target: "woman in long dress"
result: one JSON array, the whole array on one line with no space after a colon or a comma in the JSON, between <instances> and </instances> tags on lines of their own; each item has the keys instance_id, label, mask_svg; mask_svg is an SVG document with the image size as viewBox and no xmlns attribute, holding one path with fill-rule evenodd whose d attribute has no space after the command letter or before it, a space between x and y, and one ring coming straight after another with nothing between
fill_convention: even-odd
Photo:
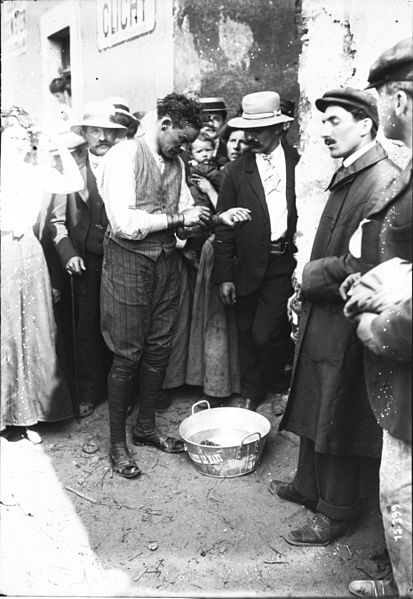
<instances>
[{"instance_id":1,"label":"woman in long dress","mask_svg":"<svg viewBox=\"0 0 413 599\"><path fill-rule=\"evenodd\" d=\"M240 392L237 333L235 315L232 307L225 307L219 299L216 288L211 279L214 258L213 245L213 233L205 242L203 246L195 286L188 349L186 384L201 386L207 396L217 398L224 398ZM243 130L227 127L221 137L226 144L228 159L231 163L249 149Z\"/></svg>"},{"instance_id":2,"label":"woman in long dress","mask_svg":"<svg viewBox=\"0 0 413 599\"><path fill-rule=\"evenodd\" d=\"M52 291L48 270L42 248L33 231L39 215L44 192L65 194L83 189L84 182L76 164L67 149L62 146L58 146L62 167L62 172L38 161L37 143L38 139L32 119L24 109L14 106L2 112L1 228L1 255L2 259L1 282L1 408L0 431L4 431L7 427L20 427L29 440L35 443L41 442L42 438L33 427L37 422L53 422L73 417L71 398L61 375L55 350L56 328L53 312Z\"/></svg>"}]
</instances>

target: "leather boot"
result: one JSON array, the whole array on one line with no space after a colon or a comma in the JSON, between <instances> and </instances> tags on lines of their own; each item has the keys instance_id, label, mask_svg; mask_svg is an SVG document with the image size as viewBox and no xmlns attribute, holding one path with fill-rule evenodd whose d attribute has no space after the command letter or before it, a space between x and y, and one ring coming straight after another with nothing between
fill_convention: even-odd
<instances>
[{"instance_id":1,"label":"leather boot","mask_svg":"<svg viewBox=\"0 0 413 599\"><path fill-rule=\"evenodd\" d=\"M132 435L133 443L137 445L148 445L153 446L167 453L179 453L185 450L183 443L179 440L172 437L162 435L156 428L155 414L156 406L161 396L165 372L165 368L150 368L145 365L141 365L139 383L140 393L138 417L135 425L132 430Z\"/></svg>"},{"instance_id":2,"label":"leather boot","mask_svg":"<svg viewBox=\"0 0 413 599\"><path fill-rule=\"evenodd\" d=\"M134 381L134 376L122 376L112 372L108 376L108 392L109 414L110 436L110 458L114 472L125 478L134 478L140 474L140 470L130 454L126 444L126 433L125 428L127 412Z\"/></svg>"}]
</instances>

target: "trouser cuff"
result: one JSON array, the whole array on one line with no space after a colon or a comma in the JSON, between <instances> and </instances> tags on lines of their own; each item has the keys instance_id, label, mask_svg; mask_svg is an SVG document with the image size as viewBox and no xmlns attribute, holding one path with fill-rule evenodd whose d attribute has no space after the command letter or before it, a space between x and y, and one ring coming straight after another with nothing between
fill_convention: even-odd
<instances>
[{"instance_id":1,"label":"trouser cuff","mask_svg":"<svg viewBox=\"0 0 413 599\"><path fill-rule=\"evenodd\" d=\"M360 515L361 501L359 500L351 506L339 506L330 504L320 498L317 507L317 512L320 512L327 516L333 520L344 521L348 521L355 520Z\"/></svg>"}]
</instances>

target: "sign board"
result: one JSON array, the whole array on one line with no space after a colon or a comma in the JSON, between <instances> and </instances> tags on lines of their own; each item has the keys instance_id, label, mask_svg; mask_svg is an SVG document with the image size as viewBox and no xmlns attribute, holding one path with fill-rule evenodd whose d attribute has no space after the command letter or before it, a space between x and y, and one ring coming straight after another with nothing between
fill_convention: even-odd
<instances>
[{"instance_id":1,"label":"sign board","mask_svg":"<svg viewBox=\"0 0 413 599\"><path fill-rule=\"evenodd\" d=\"M27 0L10 0L7 2L2 3L2 23L3 42L2 46L3 56L6 59L15 57L25 53L27 50L27 28L26 23L27 15L26 11L27 5Z\"/></svg>"},{"instance_id":2,"label":"sign board","mask_svg":"<svg viewBox=\"0 0 413 599\"><path fill-rule=\"evenodd\" d=\"M97 0L97 19L98 49L103 50L136 37L149 33L155 28L156 20L156 0Z\"/></svg>"}]
</instances>

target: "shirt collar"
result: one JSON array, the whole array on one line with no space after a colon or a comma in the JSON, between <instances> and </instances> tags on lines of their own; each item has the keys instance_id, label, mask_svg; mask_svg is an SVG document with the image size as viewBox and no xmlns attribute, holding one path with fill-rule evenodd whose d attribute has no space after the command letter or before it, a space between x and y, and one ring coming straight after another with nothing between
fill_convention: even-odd
<instances>
[{"instance_id":1,"label":"shirt collar","mask_svg":"<svg viewBox=\"0 0 413 599\"><path fill-rule=\"evenodd\" d=\"M92 154L89 149L88 152L88 157L90 166L93 173L96 176L98 170L101 164L104 157L105 156L98 156L94 154Z\"/></svg>"},{"instance_id":2,"label":"shirt collar","mask_svg":"<svg viewBox=\"0 0 413 599\"><path fill-rule=\"evenodd\" d=\"M376 140L373 140L366 145L352 153L352 154L343 160L342 167L346 168L352 164L359 158L366 153L376 145Z\"/></svg>"}]
</instances>

